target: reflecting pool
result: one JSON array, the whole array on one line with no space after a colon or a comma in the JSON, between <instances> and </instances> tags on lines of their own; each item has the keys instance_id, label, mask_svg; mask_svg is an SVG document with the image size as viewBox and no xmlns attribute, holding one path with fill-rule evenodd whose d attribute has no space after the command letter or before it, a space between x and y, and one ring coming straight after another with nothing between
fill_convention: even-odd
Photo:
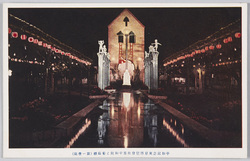
<instances>
[{"instance_id":1,"label":"reflecting pool","mask_svg":"<svg viewBox=\"0 0 250 161\"><path fill-rule=\"evenodd\" d=\"M78 148L85 147L120 147L124 148L135 147L204 147L212 147L212 144L190 130L174 117L161 107L154 104L153 101L145 97L139 92L120 92L111 95L108 99L104 100L102 105L95 108L91 113L87 115L80 128L76 130L75 134L68 140L68 144L64 147Z\"/></svg>"}]
</instances>

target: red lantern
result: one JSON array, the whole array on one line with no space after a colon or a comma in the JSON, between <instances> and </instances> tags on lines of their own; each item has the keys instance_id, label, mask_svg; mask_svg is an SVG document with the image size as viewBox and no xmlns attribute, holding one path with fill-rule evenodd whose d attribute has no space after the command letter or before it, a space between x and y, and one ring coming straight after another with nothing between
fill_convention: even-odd
<instances>
[{"instance_id":1,"label":"red lantern","mask_svg":"<svg viewBox=\"0 0 250 161\"><path fill-rule=\"evenodd\" d=\"M221 49L222 45L221 44L217 44L216 47L217 49Z\"/></svg>"},{"instance_id":2,"label":"red lantern","mask_svg":"<svg viewBox=\"0 0 250 161\"><path fill-rule=\"evenodd\" d=\"M61 54L62 55L66 54L62 51Z\"/></svg>"},{"instance_id":3,"label":"red lantern","mask_svg":"<svg viewBox=\"0 0 250 161\"><path fill-rule=\"evenodd\" d=\"M205 50L208 51L209 49L208 45L207 47L206 45Z\"/></svg>"},{"instance_id":4,"label":"red lantern","mask_svg":"<svg viewBox=\"0 0 250 161\"><path fill-rule=\"evenodd\" d=\"M9 35L12 31L9 27L8 30Z\"/></svg>"},{"instance_id":5,"label":"red lantern","mask_svg":"<svg viewBox=\"0 0 250 161\"><path fill-rule=\"evenodd\" d=\"M13 38L17 38L18 37L18 33L16 32L12 32L12 36Z\"/></svg>"},{"instance_id":6,"label":"red lantern","mask_svg":"<svg viewBox=\"0 0 250 161\"><path fill-rule=\"evenodd\" d=\"M224 39L223 41L224 43L228 43L228 39Z\"/></svg>"},{"instance_id":7,"label":"red lantern","mask_svg":"<svg viewBox=\"0 0 250 161\"><path fill-rule=\"evenodd\" d=\"M212 45L210 46L209 47L210 50L214 50L214 46Z\"/></svg>"},{"instance_id":8,"label":"red lantern","mask_svg":"<svg viewBox=\"0 0 250 161\"><path fill-rule=\"evenodd\" d=\"M33 42L34 40L34 38L33 37L29 37L28 40L29 42Z\"/></svg>"},{"instance_id":9,"label":"red lantern","mask_svg":"<svg viewBox=\"0 0 250 161\"><path fill-rule=\"evenodd\" d=\"M242 37L241 36L241 33L235 33L235 37L238 38Z\"/></svg>"},{"instance_id":10,"label":"red lantern","mask_svg":"<svg viewBox=\"0 0 250 161\"><path fill-rule=\"evenodd\" d=\"M57 49L54 47L52 47L52 51L55 51Z\"/></svg>"},{"instance_id":11,"label":"red lantern","mask_svg":"<svg viewBox=\"0 0 250 161\"><path fill-rule=\"evenodd\" d=\"M229 37L227 38L228 42L232 42L232 37Z\"/></svg>"},{"instance_id":12,"label":"red lantern","mask_svg":"<svg viewBox=\"0 0 250 161\"><path fill-rule=\"evenodd\" d=\"M47 47L47 43L43 43L43 47Z\"/></svg>"},{"instance_id":13,"label":"red lantern","mask_svg":"<svg viewBox=\"0 0 250 161\"><path fill-rule=\"evenodd\" d=\"M34 39L33 43L36 44L38 43L38 39Z\"/></svg>"},{"instance_id":14,"label":"red lantern","mask_svg":"<svg viewBox=\"0 0 250 161\"><path fill-rule=\"evenodd\" d=\"M40 46L44 45L43 44L42 41L39 41L38 44Z\"/></svg>"},{"instance_id":15,"label":"red lantern","mask_svg":"<svg viewBox=\"0 0 250 161\"><path fill-rule=\"evenodd\" d=\"M51 45L47 45L47 48L50 49L51 49Z\"/></svg>"},{"instance_id":16,"label":"red lantern","mask_svg":"<svg viewBox=\"0 0 250 161\"><path fill-rule=\"evenodd\" d=\"M205 49L202 49L201 52L204 53L205 53Z\"/></svg>"},{"instance_id":17,"label":"red lantern","mask_svg":"<svg viewBox=\"0 0 250 161\"><path fill-rule=\"evenodd\" d=\"M28 38L26 37L28 36L24 35L19 36L21 37L21 40L26 40Z\"/></svg>"}]
</instances>

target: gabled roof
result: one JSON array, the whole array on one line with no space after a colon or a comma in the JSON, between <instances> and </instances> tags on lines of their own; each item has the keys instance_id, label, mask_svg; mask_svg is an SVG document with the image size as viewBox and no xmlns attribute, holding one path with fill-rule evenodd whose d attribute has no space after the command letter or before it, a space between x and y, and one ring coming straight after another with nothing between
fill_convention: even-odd
<instances>
[{"instance_id":1,"label":"gabled roof","mask_svg":"<svg viewBox=\"0 0 250 161\"><path fill-rule=\"evenodd\" d=\"M127 11L140 25L144 28L146 27L132 14L128 9L124 9L112 22L108 25L108 29L118 18L119 17L123 14L121 13L123 13Z\"/></svg>"}]
</instances>

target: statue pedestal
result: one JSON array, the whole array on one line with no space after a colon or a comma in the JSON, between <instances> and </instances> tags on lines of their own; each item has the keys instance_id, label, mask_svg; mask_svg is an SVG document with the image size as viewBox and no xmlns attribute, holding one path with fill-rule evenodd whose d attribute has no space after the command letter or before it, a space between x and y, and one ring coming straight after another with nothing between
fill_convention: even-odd
<instances>
[{"instance_id":1,"label":"statue pedestal","mask_svg":"<svg viewBox=\"0 0 250 161\"><path fill-rule=\"evenodd\" d=\"M124 71L123 80L123 85L127 86L131 86L130 77L128 70L126 69L125 73Z\"/></svg>"}]
</instances>

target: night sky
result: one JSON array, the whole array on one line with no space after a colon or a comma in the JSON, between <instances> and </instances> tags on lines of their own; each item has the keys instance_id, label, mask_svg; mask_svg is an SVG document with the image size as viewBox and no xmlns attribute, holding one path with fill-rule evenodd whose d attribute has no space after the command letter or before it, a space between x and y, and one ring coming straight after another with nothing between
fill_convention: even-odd
<instances>
[{"instance_id":1,"label":"night sky","mask_svg":"<svg viewBox=\"0 0 250 161\"><path fill-rule=\"evenodd\" d=\"M159 64L165 58L176 52L185 48L199 40L203 39L217 31L222 27L226 26L230 23L235 21L241 18L241 8L146 8L128 8L134 15L145 27L145 50L148 51L148 47L156 38L163 45L158 48L160 53L159 58ZM122 8L116 9L69 9L60 9L56 8L52 9L26 9L24 8L20 9L14 8L16 9L9 9L9 13L10 13L32 24L64 43L74 48L94 60L94 64L97 64L98 40L105 40L106 47L108 44L108 26L123 10Z\"/></svg>"}]
</instances>

